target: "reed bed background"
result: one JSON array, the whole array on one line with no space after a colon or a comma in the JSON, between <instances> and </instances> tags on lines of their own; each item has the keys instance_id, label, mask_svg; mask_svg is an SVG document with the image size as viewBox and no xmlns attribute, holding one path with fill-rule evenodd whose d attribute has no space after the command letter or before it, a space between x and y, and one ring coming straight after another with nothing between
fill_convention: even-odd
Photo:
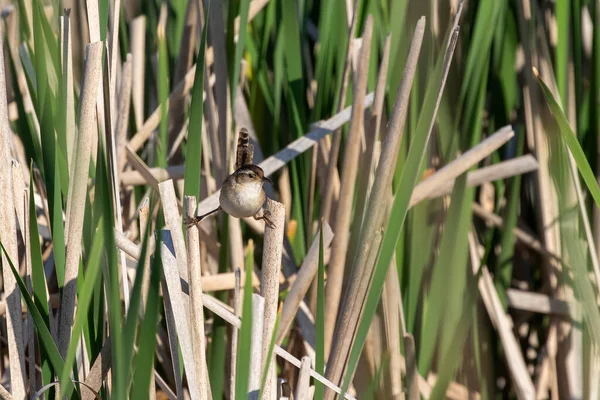
<instances>
[{"instance_id":1,"label":"reed bed background","mask_svg":"<svg viewBox=\"0 0 600 400\"><path fill-rule=\"evenodd\" d=\"M600 398L600 187L600 115L600 3L592 0L555 1L261 0L126 0L0 0L0 233L2 272L0 315L0 398L146 399L277 399ZM220 184L233 170L237 133L243 126L250 132L255 161L276 184L266 187L273 228L253 219L239 220L220 212L193 226L186 222L217 207Z\"/></svg>"}]
</instances>

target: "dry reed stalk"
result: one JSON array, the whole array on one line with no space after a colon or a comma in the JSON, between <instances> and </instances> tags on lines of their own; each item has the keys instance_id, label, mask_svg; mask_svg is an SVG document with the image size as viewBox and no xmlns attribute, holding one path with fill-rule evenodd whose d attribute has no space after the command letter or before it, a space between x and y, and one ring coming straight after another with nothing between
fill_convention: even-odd
<instances>
[{"instance_id":1,"label":"dry reed stalk","mask_svg":"<svg viewBox=\"0 0 600 400\"><path fill-rule=\"evenodd\" d=\"M175 256L176 252L176 247L173 241L173 237L168 229L162 229L161 249L160 253L163 264L163 278L164 286L163 293L166 313L171 315L174 321L176 332L170 332L170 342L177 337L180 346L183 363L186 373L190 394L192 398L202 398L201 393L200 379L204 375L200 372L203 365L194 363L195 355L192 344L191 331L189 325L189 314L185 305L189 300L181 293L181 279L178 267L180 263ZM172 356L176 355L178 348L174 347ZM171 333L175 333L176 336L171 336ZM173 363L175 368L175 357ZM184 255L179 253L180 256Z\"/></svg>"},{"instance_id":2,"label":"dry reed stalk","mask_svg":"<svg viewBox=\"0 0 600 400\"><path fill-rule=\"evenodd\" d=\"M237 329L232 329L231 334L231 354L230 367L231 371L230 378L230 393L235 393L236 374L237 362L238 341L239 333ZM241 271L239 268L235 270L235 285L233 297L233 312L236 317L240 317L240 301L242 292L241 287ZM259 331L262 332L262 325Z\"/></svg>"},{"instance_id":3,"label":"dry reed stalk","mask_svg":"<svg viewBox=\"0 0 600 400\"><path fill-rule=\"evenodd\" d=\"M89 38L91 44L101 41L99 6L97 2L86 2L86 6ZM99 132L101 136L105 131L105 123L104 92L98 89L97 94L96 110L97 114L97 128L93 132L95 140L92 143L92 151L91 156L94 163L96 163L98 139L97 133ZM97 83L101 89L104 87L103 81L102 70L98 77ZM80 132L82 128L79 126ZM100 136L102 141L104 139Z\"/></svg>"},{"instance_id":4,"label":"dry reed stalk","mask_svg":"<svg viewBox=\"0 0 600 400\"><path fill-rule=\"evenodd\" d=\"M398 88L396 99L382 149L377 171L364 220L365 221L361 234L353 265L346 299L356 299L358 295L358 281L364 273L363 269L370 252L370 240L380 228L383 214L380 209L390 185L392 173L395 167L408 107L410 93L425 29L425 19L423 16L417 24L401 82ZM352 327L357 321L352 322L349 315L352 304L344 305L339 316L340 320L334 336L338 339L333 344L328 361L327 376L332 381L340 383L345 363L344 359L350 347L350 342L342 344L342 340L352 339L354 329ZM352 318L358 318L357 314ZM325 394L330 398L331 394Z\"/></svg>"},{"instance_id":5,"label":"dry reed stalk","mask_svg":"<svg viewBox=\"0 0 600 400\"><path fill-rule=\"evenodd\" d=\"M217 116L219 144L220 145L219 152L222 161L223 175L216 174L220 181L224 180L228 174L227 169L229 165L228 160L228 152L229 134L231 131L231 102L229 89L229 85L238 86L238 82L228 82L228 65L227 52L217 50L214 54L214 63L213 65L216 79L214 89L214 99L216 107L215 111ZM210 15L208 17L210 22L208 28L210 40L213 48L220 49L226 49L226 43L223 6L221 2L214 2L208 11ZM208 68L205 68L206 76L208 76Z\"/></svg>"},{"instance_id":6,"label":"dry reed stalk","mask_svg":"<svg viewBox=\"0 0 600 400\"><path fill-rule=\"evenodd\" d=\"M30 394L38 390L36 379L36 352L35 345L36 341L35 332L35 327L31 313L28 310L26 317L26 322L28 330L27 334L29 381ZM27 287L29 296L33 297L32 272L31 243L30 220L29 213L25 212L24 215L23 226L24 224L23 237L25 244L26 275L25 280ZM27 210L29 203L29 194L27 190L23 190L22 195L22 201L24 209ZM32 194L34 189L30 187L31 192Z\"/></svg>"},{"instance_id":7,"label":"dry reed stalk","mask_svg":"<svg viewBox=\"0 0 600 400\"><path fill-rule=\"evenodd\" d=\"M157 371L154 371L153 377L154 376L160 388L166 395L169 400L176 400L178 399L176 395L169 386L167 382L159 375Z\"/></svg>"},{"instance_id":8,"label":"dry reed stalk","mask_svg":"<svg viewBox=\"0 0 600 400\"><path fill-rule=\"evenodd\" d=\"M158 191L160 182L158 178L154 176L151 169L147 165L131 148L128 144L126 147L126 156L132 168L141 174L149 185L155 190Z\"/></svg>"},{"instance_id":9,"label":"dry reed stalk","mask_svg":"<svg viewBox=\"0 0 600 400\"><path fill-rule=\"evenodd\" d=\"M324 192L321 207L321 217L331 223L331 211L333 194L336 187L333 183L336 179L335 178L338 174L337 165L341 142L341 132L338 127L334 131L332 135L332 142L329 154L327 158L327 173L325 181ZM357 22L357 13L352 13L352 18L348 13L349 21L348 38L342 83L336 111L340 113L344 107L352 63L352 56L353 52L352 48ZM353 9L358 9L358 0L354 1Z\"/></svg>"},{"instance_id":10,"label":"dry reed stalk","mask_svg":"<svg viewBox=\"0 0 600 400\"><path fill-rule=\"evenodd\" d=\"M198 2L188 2L186 8L184 24L179 49L179 55L175 67L175 71L173 83L177 83L183 80L187 71L191 64L197 35L198 13ZM176 137L177 133L181 130L185 122L185 96L181 95L173 101L171 111L169 114L169 149L174 152L175 160L182 161L182 154L178 149Z\"/></svg>"},{"instance_id":11,"label":"dry reed stalk","mask_svg":"<svg viewBox=\"0 0 600 400\"><path fill-rule=\"evenodd\" d=\"M417 367L416 350L414 339L411 333L405 334L403 339L406 357L406 365L407 387L408 387L407 394L407 400L416 400L420 399L418 380L419 374Z\"/></svg>"},{"instance_id":12,"label":"dry reed stalk","mask_svg":"<svg viewBox=\"0 0 600 400\"><path fill-rule=\"evenodd\" d=\"M67 161L70 173L69 176L72 177L73 172L71 168L73 166L74 158L73 150L76 142L77 128L75 122L75 106L74 99L73 76L72 51L71 26L70 21L70 11L65 13L65 15L60 17L61 33L61 56L63 91L65 98L66 125L65 126L67 142Z\"/></svg>"},{"instance_id":13,"label":"dry reed stalk","mask_svg":"<svg viewBox=\"0 0 600 400\"><path fill-rule=\"evenodd\" d=\"M143 261L143 269L144 273L142 283L142 301L140 309L140 314L145 313L150 283L151 269L151 255L155 245L155 236L149 233L146 255ZM148 223L153 223L149 221L150 203L149 197L145 196L138 209L139 230L142 241L148 227ZM154 374L150 375L149 394L150 400L156 400L156 387ZM122 78L126 76L125 71L122 76Z\"/></svg>"},{"instance_id":14,"label":"dry reed stalk","mask_svg":"<svg viewBox=\"0 0 600 400\"><path fill-rule=\"evenodd\" d=\"M114 0L113 2L109 2L108 19L108 27L107 38L108 36L107 56L110 61L109 91L113 97L116 93L116 86L118 78L118 71L120 55L119 50L119 29L121 5L121 0ZM115 125L116 121L116 105L113 98L110 100L113 101L113 105L110 110L112 115L112 124Z\"/></svg>"},{"instance_id":15,"label":"dry reed stalk","mask_svg":"<svg viewBox=\"0 0 600 400\"><path fill-rule=\"evenodd\" d=\"M16 221L18 225L18 228L21 233L21 237L25 240L26 220L25 213L29 211L29 204L23 201L23 194L26 192L23 172L21 165L18 161L13 159L11 163L12 187L13 203L15 205Z\"/></svg>"},{"instance_id":16,"label":"dry reed stalk","mask_svg":"<svg viewBox=\"0 0 600 400\"><path fill-rule=\"evenodd\" d=\"M318 153L319 149L319 145L315 144L312 148L311 155L311 162L309 184L309 188L307 210L307 215L309 219L309 223L306 224L305 233L305 243L310 243L314 229L313 225L314 203L316 183Z\"/></svg>"},{"instance_id":17,"label":"dry reed stalk","mask_svg":"<svg viewBox=\"0 0 600 400\"><path fill-rule=\"evenodd\" d=\"M193 224L187 227L187 253L190 282L190 321L192 325L191 333L192 337L192 345L195 364L199 370L198 378L199 382L200 395L208 399L208 380L205 349L204 316L202 297L202 287L200 253L200 247L198 230L197 225ZM193 219L195 210L197 203L195 196L185 196L184 205L186 220Z\"/></svg>"},{"instance_id":18,"label":"dry reed stalk","mask_svg":"<svg viewBox=\"0 0 600 400\"><path fill-rule=\"evenodd\" d=\"M515 176L524 174L529 172L536 171L538 167L538 163L532 155L529 154L474 170L467 173L467 187L475 187L493 181L506 179ZM454 186L454 179L434 188L435 189L426 196L428 197L423 197L422 191L424 188L422 185L425 181L418 184L414 189L410 205L411 207L415 205L421 200L426 198L430 199L446 195L451 193Z\"/></svg>"},{"instance_id":19,"label":"dry reed stalk","mask_svg":"<svg viewBox=\"0 0 600 400\"><path fill-rule=\"evenodd\" d=\"M556 260L558 262L563 263L562 259L556 254L548 250L539 240L529 233L517 227L513 231L517 239L526 246L543 256L549 258ZM496 227L503 228L504 224L502 217L501 217L496 214L489 212L483 207L477 203L473 203L472 208L474 216L475 215Z\"/></svg>"},{"instance_id":20,"label":"dry reed stalk","mask_svg":"<svg viewBox=\"0 0 600 400\"><path fill-rule=\"evenodd\" d=\"M141 147L152 134L159 125L161 120L161 109L162 105L158 105L144 123L139 127L137 132L130 139L129 144L135 152ZM178 83L172 91L167 102L163 105L168 109L170 102L174 100L178 96L187 94L193 86L195 73L195 64L186 74L184 80ZM135 94L135 79L134 81L134 96ZM136 67L134 62L134 71ZM134 110L136 109L134 101ZM135 52L134 54L134 61L135 59Z\"/></svg>"},{"instance_id":21,"label":"dry reed stalk","mask_svg":"<svg viewBox=\"0 0 600 400\"><path fill-rule=\"evenodd\" d=\"M179 213L179 207L172 179L159 184L159 191L162 204L166 227L170 230L175 248L175 252L179 269L179 273L183 279L188 280L187 252L186 250L185 241L182 229L182 219ZM185 306L188 306L187 301Z\"/></svg>"},{"instance_id":22,"label":"dry reed stalk","mask_svg":"<svg viewBox=\"0 0 600 400\"><path fill-rule=\"evenodd\" d=\"M7 307L6 326L6 333L8 341L8 350L10 377L10 384L12 395L18 399L25 398L26 393L25 384L25 359L23 337L21 294L9 264L7 257L18 267L17 225L15 215L15 206L13 194L13 178L11 150L12 146L12 133L8 117L6 80L4 50L4 37L0 31L0 166L0 199L2 203L0 210L0 239L6 251L1 256L3 284Z\"/></svg>"},{"instance_id":23,"label":"dry reed stalk","mask_svg":"<svg viewBox=\"0 0 600 400\"><path fill-rule=\"evenodd\" d=\"M389 355L388 379L390 384L389 391L393 399L400 400L404 398L402 379L400 372L400 362L401 350L400 337L399 333L404 333L404 326L402 326L400 317L403 312L400 308L398 300L401 296L400 288L396 266L396 256L392 258L385 282L381 299L383 311L383 321L385 329L385 341L387 345L386 351Z\"/></svg>"},{"instance_id":24,"label":"dry reed stalk","mask_svg":"<svg viewBox=\"0 0 600 400\"><path fill-rule=\"evenodd\" d=\"M169 166L165 169L160 167L146 168L148 172L142 171L133 164L132 163L133 170L123 172L121 175L121 183L125 186L153 185L154 181L161 182L169 179L178 180L183 178L184 172L184 164ZM126 155L130 163L136 162L130 158L129 154ZM135 154L131 146L125 146L126 149L130 149Z\"/></svg>"},{"instance_id":25,"label":"dry reed stalk","mask_svg":"<svg viewBox=\"0 0 600 400\"><path fill-rule=\"evenodd\" d=\"M73 176L69 183L68 217L66 243L65 283L61 306L59 330L59 350L62 356L66 356L71 336L71 329L73 322L77 289L76 287L79 263L81 253L83 224L85 209L89 165L94 137L97 127L95 118L97 102L98 85L102 71L102 58L103 42L96 42L86 46L86 60L84 66L80 98L79 121L79 130L74 161Z\"/></svg>"},{"instance_id":26,"label":"dry reed stalk","mask_svg":"<svg viewBox=\"0 0 600 400\"><path fill-rule=\"evenodd\" d=\"M121 74L120 87L118 101L118 113L115 130L117 158L118 166L117 171L122 183L123 180L122 173L126 163L126 152L127 134L129 121L133 75L133 57L131 53L128 53L126 60L123 64Z\"/></svg>"},{"instance_id":27,"label":"dry reed stalk","mask_svg":"<svg viewBox=\"0 0 600 400\"><path fill-rule=\"evenodd\" d=\"M263 344L266 340L263 336L264 326L264 321L265 299L260 295L253 293L252 296L252 302L251 353L250 359L253 366L250 370L248 386L248 399L258 399L262 377L262 368L255 367L263 364Z\"/></svg>"},{"instance_id":28,"label":"dry reed stalk","mask_svg":"<svg viewBox=\"0 0 600 400\"><path fill-rule=\"evenodd\" d=\"M319 247L320 234L317 232L315 239L311 245L303 262L289 291L283 304L278 331L276 337L276 343L281 344L287 335L292 325L292 323L297 311L318 271ZM334 237L333 232L325 220L323 226L323 244L324 248L328 248Z\"/></svg>"},{"instance_id":29,"label":"dry reed stalk","mask_svg":"<svg viewBox=\"0 0 600 400\"><path fill-rule=\"evenodd\" d=\"M0 398L2 398L4 400L12 400L13 398L13 397L6 389L3 385L0 385Z\"/></svg>"},{"instance_id":30,"label":"dry reed stalk","mask_svg":"<svg viewBox=\"0 0 600 400\"><path fill-rule=\"evenodd\" d=\"M237 329L241 328L241 322L240 318L235 316L228 306L222 303L215 298L207 294L203 294L204 306L209 310ZM277 355L297 368L301 368L301 361L276 344L274 348L275 355ZM339 387L318 373L311 369L310 372L311 377L322 383L334 392L340 394L341 390ZM355 399L349 393L344 394L344 398L351 400Z\"/></svg>"},{"instance_id":31,"label":"dry reed stalk","mask_svg":"<svg viewBox=\"0 0 600 400\"><path fill-rule=\"evenodd\" d=\"M137 130L140 130L144 123L145 73L145 58L146 54L145 50L146 44L146 19L145 15L140 15L131 21L130 26L130 35L133 69L137 73L133 74L132 89L132 99L134 116Z\"/></svg>"},{"instance_id":32,"label":"dry reed stalk","mask_svg":"<svg viewBox=\"0 0 600 400\"><path fill-rule=\"evenodd\" d=\"M533 312L543 314L549 314L573 320L576 320L577 312L575 305L566 301L557 299L541 293L531 292L515 289L507 289L506 292L508 306L515 309Z\"/></svg>"},{"instance_id":33,"label":"dry reed stalk","mask_svg":"<svg viewBox=\"0 0 600 400\"><path fill-rule=\"evenodd\" d=\"M380 130L386 89L388 67L390 54L391 36L388 35L384 44L383 55L378 74L378 78L375 93L375 98L372 111L365 122L366 128L365 136L366 142L366 147L360 157L360 165L364 167L358 170L358 185L354 219L356 222L351 226L350 244L348 254L346 257L346 268L345 279L353 260L357 246L357 242L359 238L368 197L371 190L376 165L375 161L378 138Z\"/></svg>"},{"instance_id":34,"label":"dry reed stalk","mask_svg":"<svg viewBox=\"0 0 600 400\"><path fill-rule=\"evenodd\" d=\"M410 205L416 204L428 196L446 183L452 181L499 148L514 136L514 132L511 126L505 126L477 145L449 163L418 185L419 190L415 187L411 200Z\"/></svg>"},{"instance_id":35,"label":"dry reed stalk","mask_svg":"<svg viewBox=\"0 0 600 400\"><path fill-rule=\"evenodd\" d=\"M270 213L270 219L274 225L273 228L267 227L265 231L261 275L261 295L265 300L262 358L262 366L261 370L265 370L266 365L269 365L269 370L263 391L263 398L269 400L275 397L276 391L276 372L274 356L273 354L269 360L269 346L271 339L275 333L274 331L277 317L279 293L279 280L282 254L285 223L285 215L284 206L280 203L268 198L265 207L265 212Z\"/></svg>"},{"instance_id":36,"label":"dry reed stalk","mask_svg":"<svg viewBox=\"0 0 600 400\"><path fill-rule=\"evenodd\" d=\"M284 167L280 173L277 180L277 184L279 195L279 199L282 204L284 204L286 216L286 224L289 224L290 215L292 210L292 193L290 180L289 169L288 167Z\"/></svg>"},{"instance_id":37,"label":"dry reed stalk","mask_svg":"<svg viewBox=\"0 0 600 400\"><path fill-rule=\"evenodd\" d=\"M110 337L107 337L104 341L104 343L100 353L94 362L85 380L85 385L97 392L99 391L110 369L112 362L112 341ZM86 391L82 391L82 400L94 400L95 396L90 392Z\"/></svg>"},{"instance_id":38,"label":"dry reed stalk","mask_svg":"<svg viewBox=\"0 0 600 400\"><path fill-rule=\"evenodd\" d=\"M206 93L204 103L204 114L207 124L206 124L210 147L211 160L215 171L214 173L215 179L219 182L223 182L227 175L227 171L224 167L224 161L220 150L221 146L220 141L222 140L219 135L218 126L218 119L216 101L212 90L209 90L204 93ZM209 72L206 66L204 74L204 83L205 87L210 87L209 82Z\"/></svg>"},{"instance_id":39,"label":"dry reed stalk","mask_svg":"<svg viewBox=\"0 0 600 400\"><path fill-rule=\"evenodd\" d=\"M311 358L306 356L301 359L301 365L296 386L296 389L294 397L295 400L311 400L312 398L310 395L310 378Z\"/></svg>"},{"instance_id":40,"label":"dry reed stalk","mask_svg":"<svg viewBox=\"0 0 600 400\"><path fill-rule=\"evenodd\" d=\"M292 160L309 149L328 134L337 129L350 120L351 112L351 107L347 107L346 109L326 120L318 121L307 134L289 144L283 149L274 155L269 157L259 164L264 171L266 176L270 175L283 167ZM183 179L184 165L169 166L166 171L163 169L155 168L149 169L152 173L159 181L168 176L170 179ZM199 203L197 213L199 214L213 210L218 206L219 191L217 190ZM137 172L125 172L123 175L123 184L130 185L138 185L147 184L147 181ZM139 136L136 141L133 137L128 144L132 151L136 151L144 143L145 139L141 140ZM370 107L374 99L373 92L364 97L364 107Z\"/></svg>"},{"instance_id":41,"label":"dry reed stalk","mask_svg":"<svg viewBox=\"0 0 600 400\"><path fill-rule=\"evenodd\" d=\"M109 169L109 177L112 187L113 203L115 208L114 212L116 217L115 226L115 230L122 232L123 230L121 197L120 194L118 158L116 147L117 135L115 120L116 107L115 100L116 96L115 89L115 83L110 79L113 75L111 59L110 49L107 43L107 57L104 58L105 63L105 67L103 71L104 93L104 98L105 128L106 128L104 137L107 151L107 157ZM121 274L121 282L126 313L129 308L130 297L125 254L121 251L117 249L119 267ZM113 42L118 40L111 34ZM111 58L116 59L114 55ZM116 27L112 26L113 30Z\"/></svg>"},{"instance_id":42,"label":"dry reed stalk","mask_svg":"<svg viewBox=\"0 0 600 400\"><path fill-rule=\"evenodd\" d=\"M519 33L524 52L525 60L523 93L525 124L528 135L528 143L540 165L538 169L537 178L535 187L541 207L536 208L540 232L543 232L543 240L547 249L552 253L560 255L561 246L558 240L559 231L554 226L553 222L558 220L556 205L556 199L548 166L550 162L546 135L544 131L543 118L539 105L543 102L539 88L532 72L534 64L547 63L538 56L538 47L535 38L535 28L532 18L532 9L531 0L520 0L517 8ZM557 324L552 320L543 350L547 354L540 358L538 378L536 385L537 393L544 393L549 387L550 373L550 364L556 364L557 342ZM551 259L544 259L546 277L553 289L557 287L558 277L556 271L560 269L560 264ZM552 378L556 383L556 376Z\"/></svg>"},{"instance_id":43,"label":"dry reed stalk","mask_svg":"<svg viewBox=\"0 0 600 400\"><path fill-rule=\"evenodd\" d=\"M534 399L536 396L534 386L529 374L519 345L512 331L512 323L509 316L505 314L503 307L497 292L492 278L486 266L480 264L480 256L474 234L470 232L468 237L469 243L469 251L472 268L474 274L478 274L481 269L482 273L478 281L478 287L484 304L492 322L498 332L503 348L509 370L513 379L513 383L519 399Z\"/></svg>"},{"instance_id":44,"label":"dry reed stalk","mask_svg":"<svg viewBox=\"0 0 600 400\"><path fill-rule=\"evenodd\" d=\"M244 265L244 249L242 233L240 220L231 216L228 216L229 220L228 233L229 233L230 267L234 270L238 268L243 269Z\"/></svg>"},{"instance_id":45,"label":"dry reed stalk","mask_svg":"<svg viewBox=\"0 0 600 400\"><path fill-rule=\"evenodd\" d=\"M252 0L249 6L248 19L248 23L268 4L269 0ZM240 17L238 15L234 21L234 25L235 35L237 36L239 32ZM237 43L237 38L236 41Z\"/></svg>"},{"instance_id":46,"label":"dry reed stalk","mask_svg":"<svg viewBox=\"0 0 600 400\"><path fill-rule=\"evenodd\" d=\"M216 291L231 290L235 288L235 273L231 272L209 275L202 276L202 283L204 291ZM118 248L135 260L139 260L141 253L141 248L122 234L117 234L115 231L115 241ZM252 280L253 287L258 287L260 284L260 280L256 274L254 273ZM154 247L154 242L151 236L148 251L148 255L152 254ZM293 274L289 279L292 281L296 278ZM243 272L241 274L242 280L246 278ZM135 272L133 271L130 273L135 277ZM2 310L0 307L0 315L2 314Z\"/></svg>"}]
</instances>

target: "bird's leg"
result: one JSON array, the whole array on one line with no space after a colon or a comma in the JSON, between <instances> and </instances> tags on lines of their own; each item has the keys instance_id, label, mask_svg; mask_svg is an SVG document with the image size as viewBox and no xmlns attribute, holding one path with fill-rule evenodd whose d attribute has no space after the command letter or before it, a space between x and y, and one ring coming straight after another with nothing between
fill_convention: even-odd
<instances>
[{"instance_id":1,"label":"bird's leg","mask_svg":"<svg viewBox=\"0 0 600 400\"><path fill-rule=\"evenodd\" d=\"M274 229L276 227L274 223L270 220L271 213L267 210L264 210L262 216L259 216L259 214L255 215L254 218L256 220L264 220L266 224L267 225L272 229Z\"/></svg>"},{"instance_id":2,"label":"bird's leg","mask_svg":"<svg viewBox=\"0 0 600 400\"><path fill-rule=\"evenodd\" d=\"M193 225L197 224L203 220L203 219L212 214L222 209L221 208L220 205L218 208L200 216L193 218L186 223L186 226L189 227Z\"/></svg>"}]
</instances>

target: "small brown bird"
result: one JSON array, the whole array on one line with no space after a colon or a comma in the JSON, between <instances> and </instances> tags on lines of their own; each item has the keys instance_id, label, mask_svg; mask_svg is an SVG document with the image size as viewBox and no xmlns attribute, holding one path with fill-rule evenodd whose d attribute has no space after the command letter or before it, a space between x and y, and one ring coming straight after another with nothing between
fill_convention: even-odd
<instances>
[{"instance_id":1,"label":"small brown bird","mask_svg":"<svg viewBox=\"0 0 600 400\"><path fill-rule=\"evenodd\" d=\"M264 172L259 166L252 164L253 156L253 145L249 143L249 134L246 128L242 128L239 133L237 148L235 171L226 178L222 185L219 200L220 204L218 208L194 219L187 225L198 223L207 216L221 210L234 217L239 218L253 217L257 220L263 219L271 227L275 227L269 218L269 213L265 210L262 216L258 215L266 200L266 195L263 188L265 182L273 183L270 179L264 176Z\"/></svg>"}]
</instances>

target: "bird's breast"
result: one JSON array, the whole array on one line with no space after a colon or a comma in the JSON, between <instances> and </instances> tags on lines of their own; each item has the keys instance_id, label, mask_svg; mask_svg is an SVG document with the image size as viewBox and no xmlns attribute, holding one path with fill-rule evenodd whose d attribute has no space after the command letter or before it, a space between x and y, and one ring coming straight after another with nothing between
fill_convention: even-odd
<instances>
[{"instance_id":1,"label":"bird's breast","mask_svg":"<svg viewBox=\"0 0 600 400\"><path fill-rule=\"evenodd\" d=\"M260 210L266 199L266 198L262 185L243 185L246 187L241 187L241 185L229 185L225 184L221 190L220 197L220 204L222 209L227 213L237 218L253 217Z\"/></svg>"}]
</instances>

